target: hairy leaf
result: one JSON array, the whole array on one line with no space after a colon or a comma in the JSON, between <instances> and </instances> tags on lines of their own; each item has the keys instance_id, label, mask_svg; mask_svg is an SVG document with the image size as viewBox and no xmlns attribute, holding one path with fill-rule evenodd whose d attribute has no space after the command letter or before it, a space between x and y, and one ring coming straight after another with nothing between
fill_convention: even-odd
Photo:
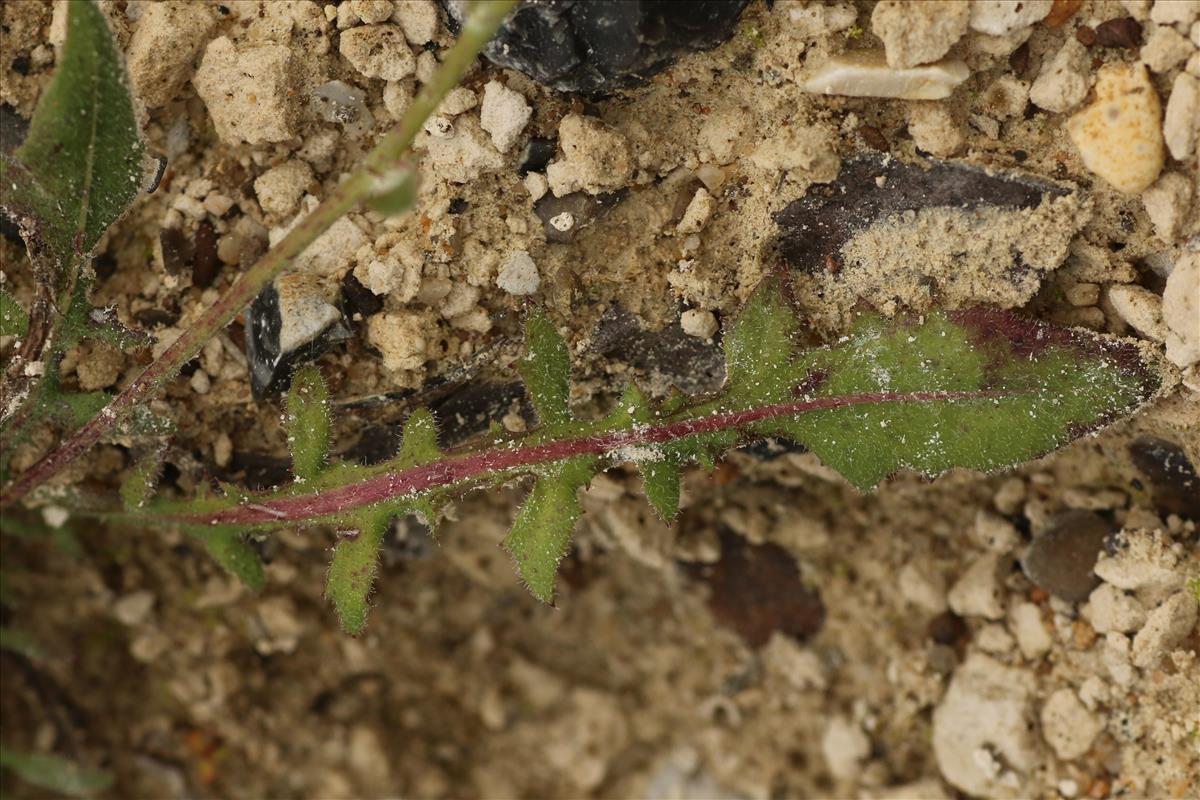
<instances>
[{"instance_id":1,"label":"hairy leaf","mask_svg":"<svg viewBox=\"0 0 1200 800\"><path fill-rule=\"evenodd\" d=\"M529 313L525 323L526 353L520 360L518 367L541 424L548 426L563 425L571 420L568 402L570 363L568 346L550 318L542 310L535 309Z\"/></svg>"},{"instance_id":2,"label":"hairy leaf","mask_svg":"<svg viewBox=\"0 0 1200 800\"><path fill-rule=\"evenodd\" d=\"M794 372L791 365L797 322L795 314L787 304L774 277L765 280L755 291L725 338L727 385L728 407L745 407L752 404L779 402L789 398L794 387Z\"/></svg>"},{"instance_id":3,"label":"hairy leaf","mask_svg":"<svg viewBox=\"0 0 1200 800\"><path fill-rule=\"evenodd\" d=\"M263 564L257 553L245 540L241 531L236 528L215 527L210 530L192 529L192 533L206 544L209 554L228 571L240 579L248 587L256 591L261 590L265 582Z\"/></svg>"},{"instance_id":4,"label":"hairy leaf","mask_svg":"<svg viewBox=\"0 0 1200 800\"><path fill-rule=\"evenodd\" d=\"M286 399L285 427L295 478L301 481L315 479L325 467L330 441L330 418L328 389L316 365L307 364L296 372Z\"/></svg>"},{"instance_id":5,"label":"hairy leaf","mask_svg":"<svg viewBox=\"0 0 1200 800\"><path fill-rule=\"evenodd\" d=\"M21 752L0 747L0 766L11 770L29 784L55 792L71 796L85 796L109 787L113 780L110 774L82 766L58 755Z\"/></svg>"},{"instance_id":6,"label":"hairy leaf","mask_svg":"<svg viewBox=\"0 0 1200 800\"><path fill-rule=\"evenodd\" d=\"M0 288L0 335L24 336L27 330L29 321L28 315L14 299Z\"/></svg>"},{"instance_id":7,"label":"hairy leaf","mask_svg":"<svg viewBox=\"0 0 1200 800\"><path fill-rule=\"evenodd\" d=\"M557 566L567 552L572 531L582 511L576 491L588 483L595 471L595 458L577 457L560 463L546 469L537 479L531 493L521 508L504 542L504 546L514 558L521 577L532 594L545 603L553 603Z\"/></svg>"},{"instance_id":8,"label":"hairy leaf","mask_svg":"<svg viewBox=\"0 0 1200 800\"><path fill-rule=\"evenodd\" d=\"M396 459L399 465L406 467L435 462L441 455L437 440L436 420L428 410L422 408L413 412L405 421L400 451Z\"/></svg>"},{"instance_id":9,"label":"hairy leaf","mask_svg":"<svg viewBox=\"0 0 1200 800\"><path fill-rule=\"evenodd\" d=\"M141 455L127 472L121 484L120 493L124 507L128 510L134 510L143 507L153 494L162 469L166 446L156 446L149 449Z\"/></svg>"},{"instance_id":10,"label":"hairy leaf","mask_svg":"<svg viewBox=\"0 0 1200 800\"><path fill-rule=\"evenodd\" d=\"M122 215L139 192L142 173L142 147L124 67L106 20L95 2L88 0L68 4L67 34L58 68L38 103L24 144L0 164L0 173L6 184L5 203L38 246L47 248L62 265L74 256L89 255L108 227Z\"/></svg>"},{"instance_id":11,"label":"hairy leaf","mask_svg":"<svg viewBox=\"0 0 1200 800\"><path fill-rule=\"evenodd\" d=\"M1033 459L1134 410L1158 385L1131 345L1114 345L1091 333L1057 329L1001 311L974 309L889 321L872 315L863 317L850 337L836 346L804 355L801 366L821 381L815 397L847 397L876 393L900 394L954 392L954 397L847 405L760 424L756 429L765 435L784 434L810 447L819 457L861 489L869 489L904 466L932 477L955 466L991 471Z\"/></svg>"},{"instance_id":12,"label":"hairy leaf","mask_svg":"<svg viewBox=\"0 0 1200 800\"><path fill-rule=\"evenodd\" d=\"M385 513L366 513L361 515L355 531L341 535L337 543L328 576L326 593L334 607L343 629L348 633L356 636L364 630L370 606L369 598L376 576L379 553L392 516Z\"/></svg>"}]
</instances>

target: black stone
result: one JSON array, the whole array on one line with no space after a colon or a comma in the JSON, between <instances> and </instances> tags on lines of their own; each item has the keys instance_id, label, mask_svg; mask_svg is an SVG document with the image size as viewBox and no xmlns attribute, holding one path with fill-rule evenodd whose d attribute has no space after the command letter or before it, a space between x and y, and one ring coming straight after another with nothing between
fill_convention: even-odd
<instances>
[{"instance_id":1,"label":"black stone","mask_svg":"<svg viewBox=\"0 0 1200 800\"><path fill-rule=\"evenodd\" d=\"M557 138L551 138L533 137L528 143L522 152L518 160L518 172L522 177L530 172L542 172L557 153Z\"/></svg>"},{"instance_id":2,"label":"black stone","mask_svg":"<svg viewBox=\"0 0 1200 800\"><path fill-rule=\"evenodd\" d=\"M1092 571L1106 539L1117 529L1110 521L1092 511L1072 510L1056 515L1047 530L1035 538L1027 548L1020 561L1022 570L1031 581L1053 595L1069 602L1084 601L1101 580Z\"/></svg>"},{"instance_id":3,"label":"black stone","mask_svg":"<svg viewBox=\"0 0 1200 800\"><path fill-rule=\"evenodd\" d=\"M1133 463L1145 476L1151 484L1154 502L1158 512L1164 516L1173 514L1200 522L1200 479L1194 466L1181 446L1163 439L1143 434L1130 444L1129 453Z\"/></svg>"},{"instance_id":4,"label":"black stone","mask_svg":"<svg viewBox=\"0 0 1200 800\"><path fill-rule=\"evenodd\" d=\"M502 67L518 69L539 82L563 91L599 93L642 83L670 64L679 53L713 48L730 37L748 0L542 0L521 3L484 50L485 57ZM461 0L443 0L453 26L461 25L465 6Z\"/></svg>"},{"instance_id":5,"label":"black stone","mask_svg":"<svg viewBox=\"0 0 1200 800\"><path fill-rule=\"evenodd\" d=\"M314 360L333 344L351 338L351 332L340 320L334 321L312 340L288 352L280 352L279 336L282 325L278 293L273 284L261 291L246 310L246 354L249 364L252 393L257 402L278 394L289 386L293 370L300 365Z\"/></svg>"},{"instance_id":6,"label":"black stone","mask_svg":"<svg viewBox=\"0 0 1200 800\"><path fill-rule=\"evenodd\" d=\"M344 315L352 317L356 312L365 318L377 313L382 310L384 302L382 297L375 294L368 289L354 276L353 271L348 271L341 284L341 295Z\"/></svg>"}]
</instances>

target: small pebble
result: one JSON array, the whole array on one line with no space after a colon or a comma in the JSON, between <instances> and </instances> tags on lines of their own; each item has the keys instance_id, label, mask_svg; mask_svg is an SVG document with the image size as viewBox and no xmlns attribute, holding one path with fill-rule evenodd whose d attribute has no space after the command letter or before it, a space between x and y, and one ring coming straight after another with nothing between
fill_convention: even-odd
<instances>
[{"instance_id":1,"label":"small pebble","mask_svg":"<svg viewBox=\"0 0 1200 800\"><path fill-rule=\"evenodd\" d=\"M1089 712L1072 689L1063 688L1056 691L1048 698L1041 711L1042 734L1060 759L1067 761L1081 757L1089 751L1096 737L1104 728L1104 718Z\"/></svg>"},{"instance_id":2,"label":"small pebble","mask_svg":"<svg viewBox=\"0 0 1200 800\"><path fill-rule=\"evenodd\" d=\"M1200 135L1200 78L1185 72L1180 72L1174 80L1164 116L1163 127L1164 139L1171 154L1178 161L1186 161L1196 149L1197 140Z\"/></svg>"},{"instance_id":3,"label":"small pebble","mask_svg":"<svg viewBox=\"0 0 1200 800\"><path fill-rule=\"evenodd\" d=\"M1043 620L1041 607L1029 602L1024 602L1015 606L1010 613L1012 629L1022 655L1030 661L1039 658L1050 650L1054 642Z\"/></svg>"},{"instance_id":4,"label":"small pebble","mask_svg":"<svg viewBox=\"0 0 1200 800\"><path fill-rule=\"evenodd\" d=\"M1179 556L1169 535L1164 530L1130 530L1126 529L1110 538L1095 565L1095 573L1106 582L1122 589L1137 592L1140 601L1155 605L1183 586L1185 576L1179 566Z\"/></svg>"},{"instance_id":5,"label":"small pebble","mask_svg":"<svg viewBox=\"0 0 1200 800\"><path fill-rule=\"evenodd\" d=\"M948 98L957 86L969 77L970 71L964 62L955 59L904 69L893 69L888 66L883 50L873 51L856 51L836 56L827 62L802 85L805 91L816 94L892 98L915 100L934 100Z\"/></svg>"},{"instance_id":6,"label":"small pebble","mask_svg":"<svg viewBox=\"0 0 1200 800\"><path fill-rule=\"evenodd\" d=\"M1050 14L1053 6L1053 0L1024 0L1020 2L1011 2L1007 0L972 0L969 24L971 29L993 36L1002 36L1026 27L1042 20Z\"/></svg>"},{"instance_id":7,"label":"small pebble","mask_svg":"<svg viewBox=\"0 0 1200 800\"><path fill-rule=\"evenodd\" d=\"M1200 362L1200 265L1200 253L1186 252L1180 255L1167 279L1162 298L1162 311L1163 319L1168 328L1166 343L1166 354L1168 359L1181 368Z\"/></svg>"},{"instance_id":8,"label":"small pebble","mask_svg":"<svg viewBox=\"0 0 1200 800\"><path fill-rule=\"evenodd\" d=\"M1141 46L1142 25L1132 17L1126 17L1108 20L1095 27L1096 42L1103 47L1122 48L1135 48Z\"/></svg>"},{"instance_id":9,"label":"small pebble","mask_svg":"<svg viewBox=\"0 0 1200 800\"><path fill-rule=\"evenodd\" d=\"M1198 601L1194 591L1186 589L1174 594L1148 614L1146 623L1133 639L1131 651L1132 664L1141 668L1151 668L1186 638L1196 626L1198 611Z\"/></svg>"},{"instance_id":10,"label":"small pebble","mask_svg":"<svg viewBox=\"0 0 1200 800\"><path fill-rule=\"evenodd\" d=\"M1086 599L1099 580L1093 570L1106 539L1113 531L1112 525L1102 517L1092 512L1074 510L1056 515L1047 530L1033 540L1021 558L1022 569L1030 580L1056 597L1069 602L1076 602Z\"/></svg>"},{"instance_id":11,"label":"small pebble","mask_svg":"<svg viewBox=\"0 0 1200 800\"><path fill-rule=\"evenodd\" d=\"M154 606L156 599L154 594L147 590L138 590L125 595L118 599L113 606L113 614L118 621L127 626L132 627L141 623L148 617Z\"/></svg>"},{"instance_id":12,"label":"small pebble","mask_svg":"<svg viewBox=\"0 0 1200 800\"><path fill-rule=\"evenodd\" d=\"M950 609L960 616L967 617L976 616L991 620L1000 620L1005 614L1002 576L1007 573L1012 560L997 553L987 553L974 561L949 591L947 598Z\"/></svg>"},{"instance_id":13,"label":"small pebble","mask_svg":"<svg viewBox=\"0 0 1200 800\"><path fill-rule=\"evenodd\" d=\"M559 232L565 232L571 229L575 223L574 216L569 212L565 211L549 219L549 224Z\"/></svg>"},{"instance_id":14,"label":"small pebble","mask_svg":"<svg viewBox=\"0 0 1200 800\"><path fill-rule=\"evenodd\" d=\"M540 277L537 266L528 252L523 250L518 250L511 253L498 272L496 280L497 286L508 293L516 295L526 295L535 293L540 285Z\"/></svg>"},{"instance_id":15,"label":"small pebble","mask_svg":"<svg viewBox=\"0 0 1200 800\"><path fill-rule=\"evenodd\" d=\"M1157 342L1164 342L1168 333L1162 315L1162 300L1160 296L1137 285L1115 285L1108 290L1108 298L1113 308L1122 319L1144 337Z\"/></svg>"},{"instance_id":16,"label":"small pebble","mask_svg":"<svg viewBox=\"0 0 1200 800\"><path fill-rule=\"evenodd\" d=\"M688 309L681 314L680 321L681 328L688 335L703 339L711 339L716 333L719 327L714 314L710 311L702 309Z\"/></svg>"},{"instance_id":17,"label":"small pebble","mask_svg":"<svg viewBox=\"0 0 1200 800\"><path fill-rule=\"evenodd\" d=\"M1161 107L1158 96L1144 66L1139 64L1109 64L1099 71L1094 89L1095 99L1085 108L1072 116L1068 122L1068 132L1086 168L1122 192L1135 195L1150 186L1158 177L1164 162L1164 146L1161 125Z\"/></svg>"},{"instance_id":18,"label":"small pebble","mask_svg":"<svg viewBox=\"0 0 1200 800\"><path fill-rule=\"evenodd\" d=\"M1146 611L1135 597L1108 583L1101 583L1091 594L1082 609L1082 613L1096 632L1104 634L1111 632L1129 633L1138 630L1146 622Z\"/></svg>"}]
</instances>

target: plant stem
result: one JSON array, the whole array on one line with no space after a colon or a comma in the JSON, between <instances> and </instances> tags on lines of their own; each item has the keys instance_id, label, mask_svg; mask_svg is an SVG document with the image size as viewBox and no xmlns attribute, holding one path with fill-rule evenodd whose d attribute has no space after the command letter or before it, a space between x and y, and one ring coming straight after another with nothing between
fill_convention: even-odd
<instances>
[{"instance_id":1,"label":"plant stem","mask_svg":"<svg viewBox=\"0 0 1200 800\"><path fill-rule=\"evenodd\" d=\"M260 496L238 506L203 514L156 514L152 511L130 515L132 521L211 525L246 525L314 521L338 513L502 473L585 455L617 455L621 448L661 444L700 434L743 430L755 422L865 404L996 399L1019 394L1011 391L976 390L972 391L934 391L903 393L869 393L808 399L661 423L528 445L517 442L447 458L308 494L268 498Z\"/></svg>"},{"instance_id":2,"label":"plant stem","mask_svg":"<svg viewBox=\"0 0 1200 800\"><path fill-rule=\"evenodd\" d=\"M380 176L397 167L407 154L426 119L460 81L514 4L516 0L491 0L474 4L455 45L448 52L431 80L422 89L396 129L388 133L365 158L361 166L345 179L319 206L238 280L105 408L58 447L19 476L0 495L0 508L8 507L61 471L86 451L137 406L145 404L188 361L199 353L204 344L230 321L298 255L339 218L377 191Z\"/></svg>"}]
</instances>

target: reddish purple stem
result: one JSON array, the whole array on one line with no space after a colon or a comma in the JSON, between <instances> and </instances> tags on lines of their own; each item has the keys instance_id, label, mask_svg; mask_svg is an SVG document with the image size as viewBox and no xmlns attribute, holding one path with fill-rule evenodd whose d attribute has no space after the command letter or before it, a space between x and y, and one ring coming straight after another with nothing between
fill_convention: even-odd
<instances>
[{"instance_id":1,"label":"reddish purple stem","mask_svg":"<svg viewBox=\"0 0 1200 800\"><path fill-rule=\"evenodd\" d=\"M318 518L492 474L585 455L603 455L623 447L659 444L695 435L737 429L762 420L798 415L806 412L885 402L915 402L980 399L1010 396L1013 392L979 390L975 391L935 391L904 393L869 393L812 399L771 405L739 411L716 413L708 416L523 446L517 443L507 447L456 456L315 493L269 499L258 498L240 506L206 514L191 514L165 517L165 521L213 525L277 523Z\"/></svg>"}]
</instances>

